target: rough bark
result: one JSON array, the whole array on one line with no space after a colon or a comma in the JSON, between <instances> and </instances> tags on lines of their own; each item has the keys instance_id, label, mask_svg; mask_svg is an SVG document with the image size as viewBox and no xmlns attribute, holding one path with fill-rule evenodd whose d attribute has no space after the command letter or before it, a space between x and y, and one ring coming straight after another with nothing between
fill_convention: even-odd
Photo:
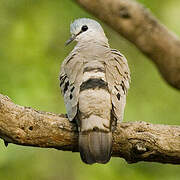
<instances>
[{"instance_id":1,"label":"rough bark","mask_svg":"<svg viewBox=\"0 0 180 180\"><path fill-rule=\"evenodd\" d=\"M12 143L20 145L40 147L47 148L55 148L60 150L64 150L76 152L78 151L78 134L76 129L75 124L69 122L65 115L60 115L47 112L43 112L35 110L29 107L25 107L18 105L14 104L8 97L0 94L0 137L5 140L5 144ZM128 122L119 124L118 125L116 130L113 134L113 151L112 155L116 157L120 157L124 158L127 162L132 163L140 161L148 161L166 163L176 164L180 164L180 126L160 125L154 125L149 123L143 122Z\"/></svg>"},{"instance_id":2,"label":"rough bark","mask_svg":"<svg viewBox=\"0 0 180 180\"><path fill-rule=\"evenodd\" d=\"M119 33L138 47L141 52L142 52L154 62L164 78L169 84L178 89L180 89L180 39L176 35L171 32L163 25L146 9L141 5L134 0L74 0L82 6L87 10L106 23Z\"/></svg>"}]
</instances>

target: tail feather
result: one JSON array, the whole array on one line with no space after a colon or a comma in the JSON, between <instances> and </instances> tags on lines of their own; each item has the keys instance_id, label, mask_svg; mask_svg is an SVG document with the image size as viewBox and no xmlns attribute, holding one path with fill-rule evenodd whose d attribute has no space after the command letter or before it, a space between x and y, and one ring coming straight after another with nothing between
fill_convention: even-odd
<instances>
[{"instance_id":1,"label":"tail feather","mask_svg":"<svg viewBox=\"0 0 180 180\"><path fill-rule=\"evenodd\" d=\"M111 156L112 144L112 133L110 132L106 132L98 130L91 131L79 132L79 149L82 161L88 164L99 163L105 164L106 163L110 160Z\"/></svg>"}]
</instances>

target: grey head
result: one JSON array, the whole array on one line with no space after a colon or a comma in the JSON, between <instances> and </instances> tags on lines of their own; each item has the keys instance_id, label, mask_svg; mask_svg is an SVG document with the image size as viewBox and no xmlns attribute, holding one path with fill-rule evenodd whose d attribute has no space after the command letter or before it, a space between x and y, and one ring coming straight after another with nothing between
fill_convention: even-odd
<instances>
[{"instance_id":1,"label":"grey head","mask_svg":"<svg viewBox=\"0 0 180 180\"><path fill-rule=\"evenodd\" d=\"M71 23L70 27L71 37L66 43L66 45L70 44L73 40L80 42L84 42L96 40L94 41L100 41L106 43L108 41L104 33L103 29L100 24L96 21L92 19L86 18L78 18L80 19L76 19L73 23Z\"/></svg>"}]
</instances>

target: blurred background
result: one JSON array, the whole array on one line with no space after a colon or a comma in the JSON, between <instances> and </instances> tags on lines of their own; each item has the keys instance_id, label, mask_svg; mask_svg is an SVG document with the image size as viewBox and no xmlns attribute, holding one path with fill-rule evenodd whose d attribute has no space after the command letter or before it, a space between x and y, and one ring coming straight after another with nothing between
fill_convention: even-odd
<instances>
[{"instance_id":1,"label":"blurred background","mask_svg":"<svg viewBox=\"0 0 180 180\"><path fill-rule=\"evenodd\" d=\"M57 113L65 113L63 101L60 93L58 80L60 65L63 60L72 49L74 45L74 43L65 48L64 43L70 37L69 28L69 24L75 19L81 17L91 17L96 19L82 9L72 0L67 1L59 0L0 0L0 93L7 95L16 103L21 105L28 106L45 111L49 111ZM52 149L46 149L18 146L11 144L6 149L1 139L0 148L0 180L92 180L100 179L121 180L155 180L159 179L168 180L180 180L180 167L173 165L167 165L156 163L146 163L142 162L135 164L128 164L122 159L113 157L108 165L97 165L89 166L82 163L78 153L64 152ZM180 125L180 93L166 84L158 72L153 63L140 53L132 44L101 22L111 45L111 47L119 49L127 58L129 63L132 79L131 88L128 94L127 104L124 121L147 121L153 123ZM138 0L153 12L155 16L170 29L180 36L180 13L179 9L180 5L180 1L176 0Z\"/></svg>"}]
</instances>

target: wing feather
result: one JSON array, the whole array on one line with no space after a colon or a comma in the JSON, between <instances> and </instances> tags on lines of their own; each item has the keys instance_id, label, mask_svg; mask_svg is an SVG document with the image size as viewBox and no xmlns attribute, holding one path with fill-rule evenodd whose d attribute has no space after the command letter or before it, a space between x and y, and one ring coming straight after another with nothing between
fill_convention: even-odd
<instances>
[{"instance_id":1,"label":"wing feather","mask_svg":"<svg viewBox=\"0 0 180 180\"><path fill-rule=\"evenodd\" d=\"M112 56L112 58L106 62L107 66L106 67L106 78L108 83L108 87L111 94L112 105L113 109L112 108L112 113L116 120L122 121L126 102L126 97L127 91L129 87L130 79L130 71L127 62L126 58L118 51L114 49L111 50Z\"/></svg>"},{"instance_id":2,"label":"wing feather","mask_svg":"<svg viewBox=\"0 0 180 180\"><path fill-rule=\"evenodd\" d=\"M77 109L79 94L80 85L82 81L83 71L83 62L80 58L77 53L77 51L73 51L75 52L71 52L69 56L64 60L61 66L60 80L61 82L61 90L63 97L64 95L64 100L67 112L68 118L71 122L74 119L77 113Z\"/></svg>"}]
</instances>

